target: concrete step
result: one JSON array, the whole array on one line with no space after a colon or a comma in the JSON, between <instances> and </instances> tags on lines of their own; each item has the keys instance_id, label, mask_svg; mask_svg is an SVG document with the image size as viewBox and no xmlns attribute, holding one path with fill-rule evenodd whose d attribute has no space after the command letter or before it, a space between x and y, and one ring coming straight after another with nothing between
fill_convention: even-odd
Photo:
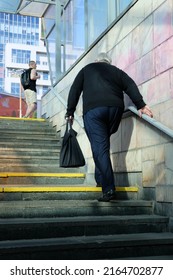
<instances>
[{"instance_id":1,"label":"concrete step","mask_svg":"<svg viewBox=\"0 0 173 280\"><path fill-rule=\"evenodd\" d=\"M41 128L45 127L46 128L51 127L50 123L44 119L28 119L12 118L4 117L4 118L0 116L0 128L2 129L6 129L14 128L18 129L27 128Z\"/></svg>"},{"instance_id":2,"label":"concrete step","mask_svg":"<svg viewBox=\"0 0 173 280\"><path fill-rule=\"evenodd\" d=\"M50 149L32 149L32 146L29 150L29 148L19 148L15 149L11 148L3 148L5 149L0 148L0 159L6 159L8 156L8 159L23 158L25 158L29 156L36 157L41 156L45 157L46 156L59 158L60 149L59 148L53 149L54 148Z\"/></svg>"},{"instance_id":3,"label":"concrete step","mask_svg":"<svg viewBox=\"0 0 173 280\"><path fill-rule=\"evenodd\" d=\"M12 122L15 123L27 122L34 123L38 123L38 124L43 122L44 124L46 121L46 119L40 118L26 118L12 117L0 116L0 122L3 123L8 123L8 121L11 125Z\"/></svg>"},{"instance_id":4,"label":"concrete step","mask_svg":"<svg viewBox=\"0 0 173 280\"><path fill-rule=\"evenodd\" d=\"M14 142L16 142L16 140L20 140L33 139L31 138L36 139L44 139L44 137L47 141L50 137L50 140L58 140L58 135L57 137L56 133L49 133L51 132L47 133L41 132L35 133L31 131L32 132L19 133L15 133L9 134L11 133L5 133L1 134L0 138L0 142L1 140L2 142L6 139L8 142L8 139L12 141L15 140Z\"/></svg>"},{"instance_id":5,"label":"concrete step","mask_svg":"<svg viewBox=\"0 0 173 280\"><path fill-rule=\"evenodd\" d=\"M1 148L6 147L15 147L13 148L19 147L21 148L26 147L30 147L34 148L34 147L38 148L39 147L44 148L48 147L46 148L53 147L51 148L59 147L61 146L60 141L59 139L53 139L47 138L41 139L35 138L30 139L26 138L27 139L13 139L13 141L11 141L7 139L3 139L3 141L0 140L0 144Z\"/></svg>"},{"instance_id":6,"label":"concrete step","mask_svg":"<svg viewBox=\"0 0 173 280\"><path fill-rule=\"evenodd\" d=\"M14 159L14 156L18 157L23 156L34 155L41 156L41 155L45 156L50 155L52 156L59 155L60 151L60 148L49 149L40 147L41 148L37 147L32 149L32 147L28 148L29 147L19 148L12 148L0 147L0 155L3 159L4 158L8 156L8 158L13 157Z\"/></svg>"},{"instance_id":7,"label":"concrete step","mask_svg":"<svg viewBox=\"0 0 173 280\"><path fill-rule=\"evenodd\" d=\"M139 256L132 257L118 258L115 259L119 260L173 260L173 254L169 255L164 255L160 254L162 255L157 256L159 255L149 256L151 255L147 256L141 256L143 257Z\"/></svg>"},{"instance_id":8,"label":"concrete step","mask_svg":"<svg viewBox=\"0 0 173 280\"><path fill-rule=\"evenodd\" d=\"M42 134L45 132L49 134L59 135L59 133L57 133L55 128L53 128L49 122L44 120L45 119L26 119L28 120L13 118L4 118L0 117L0 135L7 134L9 135L14 134L32 134L30 133L38 134Z\"/></svg>"},{"instance_id":9,"label":"concrete step","mask_svg":"<svg viewBox=\"0 0 173 280\"><path fill-rule=\"evenodd\" d=\"M72 185L34 185L30 184L26 185L18 185L12 184L14 185L0 185L0 201L13 201L24 200L22 201L31 200L29 201L38 200L97 200L102 194L102 189L94 186L81 184ZM116 187L116 194L117 200L139 200L138 187Z\"/></svg>"},{"instance_id":10,"label":"concrete step","mask_svg":"<svg viewBox=\"0 0 173 280\"><path fill-rule=\"evenodd\" d=\"M118 200L107 202L99 202L96 200L73 200L68 199L66 200L49 200L17 201L0 201L0 218L4 219L11 218L20 218L57 217L92 216L100 215L98 216L107 215L138 215L145 214L149 215L153 213L153 203L150 201L141 201L139 200L135 201L125 200L127 201Z\"/></svg>"},{"instance_id":11,"label":"concrete step","mask_svg":"<svg viewBox=\"0 0 173 280\"><path fill-rule=\"evenodd\" d=\"M27 130L25 129L29 130L46 129L52 128L52 127L49 122L46 121L42 122L30 122L26 121L28 122L23 121L23 120L19 122L20 121L15 122L17 121L7 121L9 122L3 121L0 119L0 129L4 129L4 130L8 129Z\"/></svg>"},{"instance_id":12,"label":"concrete step","mask_svg":"<svg viewBox=\"0 0 173 280\"><path fill-rule=\"evenodd\" d=\"M122 234L108 235L67 237L63 238L37 239L28 240L0 241L0 259L7 260L12 259L19 260L23 259L42 260L50 260L54 259L59 260L91 260L108 259L135 258L140 257L140 259L151 256L151 259L154 259L154 256L171 256L173 251L173 233L136 233L132 234Z\"/></svg>"},{"instance_id":13,"label":"concrete step","mask_svg":"<svg viewBox=\"0 0 173 280\"><path fill-rule=\"evenodd\" d=\"M46 165L52 164L57 165L58 168L59 166L59 156L43 156L22 156L24 157L16 158L11 158L5 159L7 158L0 157L1 165L3 164L5 167L5 165L7 166L12 165L16 163L21 164L28 164L32 162L33 164L37 164L39 167L39 164L48 164ZM10 177L9 179L9 183L12 182Z\"/></svg>"},{"instance_id":14,"label":"concrete step","mask_svg":"<svg viewBox=\"0 0 173 280\"><path fill-rule=\"evenodd\" d=\"M10 172L6 173L0 173L0 185L18 184L19 185L28 184L37 185L41 184L42 185L50 185L69 184L80 184L84 183L85 175L84 173L27 173Z\"/></svg>"},{"instance_id":15,"label":"concrete step","mask_svg":"<svg viewBox=\"0 0 173 280\"><path fill-rule=\"evenodd\" d=\"M30 239L53 238L65 237L80 236L95 236L100 235L123 234L157 232L167 232L168 228L169 218L155 215L127 215L121 216L109 215L97 216L91 215L93 216L60 217L56 218L26 218L0 219L0 240L11 240ZM9 228L11 229L9 232Z\"/></svg>"},{"instance_id":16,"label":"concrete step","mask_svg":"<svg viewBox=\"0 0 173 280\"><path fill-rule=\"evenodd\" d=\"M0 173L7 173L11 172L24 173L30 172L28 173L33 173L36 171L39 173L64 173L69 172L67 173L73 172L71 173L79 172L77 171L81 168L69 168L71 169L65 168L61 168L59 167L59 163L54 164L49 162L49 164L45 163L34 163L30 161L29 163L17 162L13 162L5 164L1 162L0 163Z\"/></svg>"},{"instance_id":17,"label":"concrete step","mask_svg":"<svg viewBox=\"0 0 173 280\"><path fill-rule=\"evenodd\" d=\"M0 143L6 141L11 140L14 144L17 141L27 141L32 140L33 142L33 140L37 141L42 140L41 142L50 141L58 141L58 136L57 138L56 134L50 134L52 135L46 134L41 134L41 133L37 135L35 134L30 133L28 134L2 134L0 137Z\"/></svg>"},{"instance_id":18,"label":"concrete step","mask_svg":"<svg viewBox=\"0 0 173 280\"><path fill-rule=\"evenodd\" d=\"M6 118L0 117L0 171L10 172L17 171L15 172L23 171L34 172L32 171L42 172L47 171L55 172L59 165L59 154L61 145L58 133L53 129L49 123L42 119L30 119L10 118ZM31 183L30 179L25 180L24 177L19 179L10 177L2 183ZM49 183L58 183L55 181L49 180ZM38 177L34 182L38 183ZM41 178L41 184L43 181ZM33 184L34 180L32 180Z\"/></svg>"},{"instance_id":19,"label":"concrete step","mask_svg":"<svg viewBox=\"0 0 173 280\"><path fill-rule=\"evenodd\" d=\"M81 184L73 185L34 185L30 184L26 185L11 185L0 185L0 201L11 201L24 200L22 201L31 200L29 201L38 200L97 200L102 194L102 189L94 186ZM117 200L138 200L139 196L138 192L139 188L135 186L136 187L130 186L132 187L116 187L116 194Z\"/></svg>"},{"instance_id":20,"label":"concrete step","mask_svg":"<svg viewBox=\"0 0 173 280\"><path fill-rule=\"evenodd\" d=\"M20 128L0 128L0 135L5 135L9 136L14 135L28 135L32 134L37 135L42 135L47 134L51 136L52 135L56 135L56 132L50 127L39 127L39 129L34 127L35 128L32 128L28 127L30 128L22 127L24 128L18 127Z\"/></svg>"},{"instance_id":21,"label":"concrete step","mask_svg":"<svg viewBox=\"0 0 173 280\"><path fill-rule=\"evenodd\" d=\"M31 140L27 141L27 140L22 142L16 141L13 142L9 140L10 141L0 141L0 145L1 149L5 149L12 148L16 149L17 148L29 148L36 149L40 148L44 149L45 148L50 149L59 148L61 146L60 143L59 139L55 140L47 141L37 141L39 140L33 141Z\"/></svg>"},{"instance_id":22,"label":"concrete step","mask_svg":"<svg viewBox=\"0 0 173 280\"><path fill-rule=\"evenodd\" d=\"M49 162L52 163L55 161L55 163L59 164L59 153L56 154L58 155L48 155L50 154L44 155L33 155L35 154L27 155L8 155L8 157L7 159L7 155L0 155L0 160L2 165L3 162L4 164L6 163L10 164L12 161L12 163L16 162L16 163L20 162L25 163L30 163L32 161L34 163L38 163L39 165L39 161L41 164L41 162L49 164Z\"/></svg>"}]
</instances>

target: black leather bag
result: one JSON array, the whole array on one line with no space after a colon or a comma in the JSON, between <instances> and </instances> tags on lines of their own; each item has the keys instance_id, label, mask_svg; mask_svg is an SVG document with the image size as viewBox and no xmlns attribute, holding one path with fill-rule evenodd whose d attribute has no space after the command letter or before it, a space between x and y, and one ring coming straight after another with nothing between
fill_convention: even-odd
<instances>
[{"instance_id":1,"label":"black leather bag","mask_svg":"<svg viewBox=\"0 0 173 280\"><path fill-rule=\"evenodd\" d=\"M63 139L61 148L60 153L60 167L67 167L65 168L72 167L80 167L85 165L85 160L83 154L76 137L77 136L77 132L76 131L72 129L72 125L71 122L67 121L65 133Z\"/></svg>"}]
</instances>

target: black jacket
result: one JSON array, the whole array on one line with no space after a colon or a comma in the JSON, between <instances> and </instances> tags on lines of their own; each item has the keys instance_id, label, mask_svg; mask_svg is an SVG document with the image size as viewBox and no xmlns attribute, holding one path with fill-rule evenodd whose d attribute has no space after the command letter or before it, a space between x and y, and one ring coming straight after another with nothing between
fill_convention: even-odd
<instances>
[{"instance_id":1,"label":"black jacket","mask_svg":"<svg viewBox=\"0 0 173 280\"><path fill-rule=\"evenodd\" d=\"M146 105L141 94L140 93L136 84L133 79L128 76L125 72L114 66L104 62L96 62L87 65L79 72L74 81L71 87L68 98L67 107L67 116L73 116L80 96L83 91L83 114L84 114L91 109L98 107L107 106L116 106L120 107L124 109L124 92L129 96L138 109L140 109Z\"/></svg>"}]
</instances>

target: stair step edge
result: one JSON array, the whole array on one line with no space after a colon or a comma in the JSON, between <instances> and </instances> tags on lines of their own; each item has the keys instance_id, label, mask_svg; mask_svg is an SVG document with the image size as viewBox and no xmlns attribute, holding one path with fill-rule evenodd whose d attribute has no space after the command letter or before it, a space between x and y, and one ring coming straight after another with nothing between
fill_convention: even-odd
<instances>
[{"instance_id":1,"label":"stair step edge","mask_svg":"<svg viewBox=\"0 0 173 280\"><path fill-rule=\"evenodd\" d=\"M0 186L0 193L17 192L102 192L102 188L101 187L89 186L79 186L73 185L75 186L69 185L48 185L50 186L44 185L21 185L23 186L15 185L3 185L5 186ZM138 187L131 186L129 187L116 187L116 192L138 192Z\"/></svg>"},{"instance_id":2,"label":"stair step edge","mask_svg":"<svg viewBox=\"0 0 173 280\"><path fill-rule=\"evenodd\" d=\"M127 234L113 235L83 236L71 237L53 238L49 239L49 238L40 239L24 240L0 241L0 248L14 248L18 247L22 248L29 247L48 247L51 251L52 247L57 246L63 250L75 245L76 246L80 246L85 247L89 244L95 244L96 247L102 247L106 246L107 248L112 246L113 243L117 247L133 246L132 245L134 242L137 246L145 243L148 247L151 244L159 244L157 245L165 244L169 244L169 243L173 244L173 233L168 232L166 233L147 233Z\"/></svg>"},{"instance_id":3,"label":"stair step edge","mask_svg":"<svg viewBox=\"0 0 173 280\"><path fill-rule=\"evenodd\" d=\"M76 224L85 223L93 223L97 222L101 223L108 224L111 222L116 222L114 223L120 222L124 222L129 223L134 221L136 222L143 223L145 222L150 223L157 222L164 223L169 221L169 217L162 216L156 215L147 215L142 214L140 215L128 215L120 216L116 215L116 216L112 215L102 216L87 216L63 217L43 218L12 218L4 219L0 218L0 225L21 224L37 224L54 223L58 224L67 223L65 224L72 223L76 226Z\"/></svg>"}]
</instances>

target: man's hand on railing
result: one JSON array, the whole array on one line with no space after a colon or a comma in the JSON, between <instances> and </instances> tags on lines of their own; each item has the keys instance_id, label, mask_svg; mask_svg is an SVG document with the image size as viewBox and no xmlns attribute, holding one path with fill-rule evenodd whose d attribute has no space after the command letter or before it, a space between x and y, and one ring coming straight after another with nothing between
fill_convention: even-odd
<instances>
[{"instance_id":1,"label":"man's hand on railing","mask_svg":"<svg viewBox=\"0 0 173 280\"><path fill-rule=\"evenodd\" d=\"M153 118L153 114L152 111L148 105L145 105L144 107L138 110L139 112L139 116L142 117L142 114L145 114L152 118Z\"/></svg>"}]
</instances>

